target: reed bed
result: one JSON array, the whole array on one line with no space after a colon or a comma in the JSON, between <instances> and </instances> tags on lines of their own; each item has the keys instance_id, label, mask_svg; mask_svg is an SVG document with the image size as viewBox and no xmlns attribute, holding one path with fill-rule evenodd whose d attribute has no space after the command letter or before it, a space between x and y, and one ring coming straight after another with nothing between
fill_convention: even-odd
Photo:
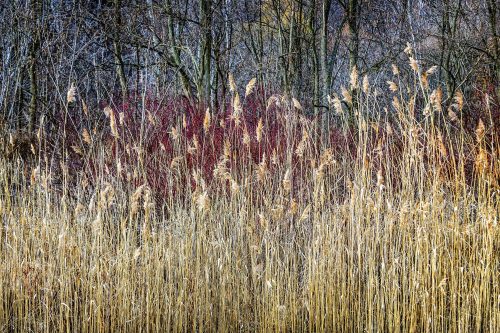
<instances>
[{"instance_id":1,"label":"reed bed","mask_svg":"<svg viewBox=\"0 0 500 333\"><path fill-rule=\"evenodd\" d=\"M269 140L265 115L247 137L227 136L228 146L242 142L239 149L226 148L209 183L202 171L190 170L187 155L198 149L193 141L181 135L168 158L155 157L154 167L165 172L167 195L159 200L153 187L146 180L145 156L125 165L117 154L112 156L122 172L107 172L108 146L87 132L88 149L84 154L96 161L92 181L61 163L57 182L47 159L40 158L34 163L3 158L0 162L0 332L130 332L193 331L311 332L500 332L500 206L498 180L500 168L498 138L489 125L487 109L475 133L467 132L455 117L462 106L456 103L448 112L436 109L436 93L426 92L425 82L415 80L415 97L422 89L424 116L418 119L419 109L398 82L389 82L393 97L393 116L383 118L367 111L379 107L371 97L368 79L364 79L358 93L358 112L349 113L349 92L345 90L342 104L338 96L331 98L343 133L350 133L349 149L339 152L331 138L323 132L319 120L303 120L299 101L290 99L283 117L283 135L298 132L296 145L285 148L278 162L270 156L238 163L246 153L244 140L263 142ZM111 114L112 140L124 140L119 123ZM215 121L215 116L206 109L203 124L205 133ZM250 83L245 92L251 95L254 83ZM203 145L203 137L196 138Z\"/></svg>"}]
</instances>

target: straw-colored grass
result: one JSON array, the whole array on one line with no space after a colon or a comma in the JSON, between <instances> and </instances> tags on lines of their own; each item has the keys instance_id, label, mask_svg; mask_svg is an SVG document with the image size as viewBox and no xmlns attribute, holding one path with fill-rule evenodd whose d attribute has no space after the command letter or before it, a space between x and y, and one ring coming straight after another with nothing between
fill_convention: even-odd
<instances>
[{"instance_id":1,"label":"straw-colored grass","mask_svg":"<svg viewBox=\"0 0 500 333\"><path fill-rule=\"evenodd\" d=\"M133 189L126 180L99 173L93 187L85 187L78 175L70 182L64 168L60 183L50 182L49 168L41 162L37 169L14 160L0 161L0 332L113 332L206 331L229 332L243 331L406 332L500 332L500 193L494 178L500 168L495 146L443 118L447 115L433 111L425 120L415 121L410 103L402 98L392 126L382 119L374 123L361 112L350 118L356 129L356 153L332 157L327 138L314 145L314 130L304 134L297 150L288 154L300 156L294 165L291 159L271 170L264 165L244 165L237 176L230 171L229 186L222 186L222 179L195 189L188 186L160 205L147 185ZM185 166L182 158L162 167L172 171L173 183ZM466 178L466 160L478 155L473 180ZM433 117L444 119L447 133L437 132ZM181 157L189 145L186 141L175 148ZM260 121L259 140L266 140L265 128ZM85 141L100 146L87 132ZM360 101L360 108L370 109L369 101ZM210 110L206 110L206 127L210 126ZM394 82L389 89L397 92L400 84ZM115 140L120 140L113 120ZM453 139L454 144L444 141L443 136Z\"/></svg>"}]
</instances>

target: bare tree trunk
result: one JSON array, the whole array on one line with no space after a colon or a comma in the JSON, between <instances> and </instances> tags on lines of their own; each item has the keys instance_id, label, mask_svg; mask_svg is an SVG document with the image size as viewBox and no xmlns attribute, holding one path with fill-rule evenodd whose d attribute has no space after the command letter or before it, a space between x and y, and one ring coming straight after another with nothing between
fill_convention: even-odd
<instances>
[{"instance_id":1,"label":"bare tree trunk","mask_svg":"<svg viewBox=\"0 0 500 333\"><path fill-rule=\"evenodd\" d=\"M500 80L500 52L499 37L497 29L498 27L497 17L498 3L494 0L487 0L487 4L491 31L493 37L494 63L497 88L496 92L499 99L500 97L500 87L498 87Z\"/></svg>"},{"instance_id":2,"label":"bare tree trunk","mask_svg":"<svg viewBox=\"0 0 500 333\"><path fill-rule=\"evenodd\" d=\"M328 70L327 60L328 46L328 28L329 14L331 6L332 0L322 0L321 17L320 47L319 63L320 67L320 98L321 104L329 107L327 98L328 94L329 87ZM329 123L330 112L324 112L322 117L323 127Z\"/></svg>"},{"instance_id":3,"label":"bare tree trunk","mask_svg":"<svg viewBox=\"0 0 500 333\"><path fill-rule=\"evenodd\" d=\"M199 81L199 88L198 95L200 100L204 100L208 103L210 103L211 91L211 64L212 42L212 0L200 0L200 15L202 35L202 40L200 46L200 60L199 69L200 69L198 81Z\"/></svg>"},{"instance_id":4,"label":"bare tree trunk","mask_svg":"<svg viewBox=\"0 0 500 333\"><path fill-rule=\"evenodd\" d=\"M315 28L316 24L315 18L316 16L316 2L313 0L311 4L311 8L309 14L309 20L308 25L311 32L311 48L313 55L312 59L313 65L312 77L313 87L313 102L315 113L317 113L320 109L320 104L322 104L322 98L321 94L322 88L320 82L320 70L319 66L320 62L319 57L317 50L317 46L316 39L317 37Z\"/></svg>"},{"instance_id":5,"label":"bare tree trunk","mask_svg":"<svg viewBox=\"0 0 500 333\"><path fill-rule=\"evenodd\" d=\"M443 8L441 28L442 47L440 59L440 65L443 70L448 99L449 103L455 92L457 84L457 75L460 75L456 69L457 65L456 55L454 54L456 46L456 36L459 25L459 17L462 12L462 0L458 0L455 9L452 5L449 0L445 0L443 3Z\"/></svg>"},{"instance_id":6,"label":"bare tree trunk","mask_svg":"<svg viewBox=\"0 0 500 333\"><path fill-rule=\"evenodd\" d=\"M167 16L167 27L169 43L169 52L172 59L172 63L177 69L179 77L180 77L183 90L184 93L187 98L192 98L191 87L191 82L181 61L180 53L180 49L177 43L175 34L174 30L173 15L173 11L172 7L171 0L166 0L165 4L166 8Z\"/></svg>"},{"instance_id":7,"label":"bare tree trunk","mask_svg":"<svg viewBox=\"0 0 500 333\"><path fill-rule=\"evenodd\" d=\"M293 57L294 79L293 85L294 95L298 97L302 97L300 95L303 91L304 86L303 73L303 45L302 41L305 40L305 36L304 25L308 23L304 21L304 1L298 1L298 14L295 19L296 23L295 34L293 41L294 45L294 52L292 53ZM316 43L315 46L316 49Z\"/></svg>"},{"instance_id":8,"label":"bare tree trunk","mask_svg":"<svg viewBox=\"0 0 500 333\"><path fill-rule=\"evenodd\" d=\"M347 11L347 18L349 38L348 42L349 56L349 75L357 68L358 61L359 43L359 30L358 23L359 19L360 3L358 3L362 0L349 0ZM358 100L357 96L358 92L356 87L352 86L350 87L352 98L352 111L356 110L358 106Z\"/></svg>"},{"instance_id":9,"label":"bare tree trunk","mask_svg":"<svg viewBox=\"0 0 500 333\"><path fill-rule=\"evenodd\" d=\"M36 120L38 105L38 93L37 70L37 56L40 44L40 32L38 24L38 20L41 18L42 4L37 0L30 0L30 8L33 13L36 22L31 29L31 43L29 49L28 73L30 84L29 92L30 94L30 100L28 108L29 119L28 124L28 132L32 133L34 130Z\"/></svg>"},{"instance_id":10,"label":"bare tree trunk","mask_svg":"<svg viewBox=\"0 0 500 333\"><path fill-rule=\"evenodd\" d=\"M322 0L321 17L321 24L320 47L320 68L321 90L321 103L327 106L328 84L328 77L327 58L328 28L329 14L332 0Z\"/></svg>"},{"instance_id":11,"label":"bare tree trunk","mask_svg":"<svg viewBox=\"0 0 500 333\"><path fill-rule=\"evenodd\" d=\"M358 0L350 0L348 8L348 17L349 39L349 66L350 70L354 69L357 65L358 59L359 41L358 20Z\"/></svg>"},{"instance_id":12,"label":"bare tree trunk","mask_svg":"<svg viewBox=\"0 0 500 333\"><path fill-rule=\"evenodd\" d=\"M287 64L288 71L287 75L289 76L288 83L288 88L287 90L293 94L295 93L293 90L294 85L293 84L295 72L294 69L293 54L294 56L294 43L296 32L295 34L296 29L295 14L292 8L291 18L289 30L288 49L287 56L287 60L288 66Z\"/></svg>"},{"instance_id":13,"label":"bare tree trunk","mask_svg":"<svg viewBox=\"0 0 500 333\"><path fill-rule=\"evenodd\" d=\"M114 8L115 24L113 36L113 49L114 57L116 65L116 69L119 80L122 93L122 96L125 100L128 95L128 89L126 77L124 69L124 64L122 54L122 49L120 41L120 28L122 24L121 11L122 0L114 0Z\"/></svg>"},{"instance_id":14,"label":"bare tree trunk","mask_svg":"<svg viewBox=\"0 0 500 333\"><path fill-rule=\"evenodd\" d=\"M264 47L263 26L263 18L262 7L263 5L262 0L259 0L259 33L258 31L259 37L259 55L258 72L258 76L259 82L262 86L264 84L263 65L264 51Z\"/></svg>"},{"instance_id":15,"label":"bare tree trunk","mask_svg":"<svg viewBox=\"0 0 500 333\"><path fill-rule=\"evenodd\" d=\"M284 27L282 18L283 18L282 12L281 5L279 1L274 1L272 2L276 17L278 26L278 41L279 53L278 58L280 83L283 90L286 95L290 93L289 77L288 68L289 64L288 59L289 56L287 52L287 43L286 32Z\"/></svg>"}]
</instances>

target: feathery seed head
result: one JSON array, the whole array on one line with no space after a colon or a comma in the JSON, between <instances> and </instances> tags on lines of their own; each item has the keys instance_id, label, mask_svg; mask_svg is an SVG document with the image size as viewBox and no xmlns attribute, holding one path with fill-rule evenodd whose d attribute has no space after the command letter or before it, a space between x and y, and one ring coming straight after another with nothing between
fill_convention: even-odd
<instances>
[{"instance_id":1,"label":"feathery seed head","mask_svg":"<svg viewBox=\"0 0 500 333\"><path fill-rule=\"evenodd\" d=\"M245 90L245 98L249 96L252 92L254 89L256 82L256 78L252 78L248 83Z\"/></svg>"},{"instance_id":2,"label":"feathery seed head","mask_svg":"<svg viewBox=\"0 0 500 333\"><path fill-rule=\"evenodd\" d=\"M363 78L363 92L366 94L368 94L369 90L369 80L367 75L366 74Z\"/></svg>"},{"instance_id":3,"label":"feathery seed head","mask_svg":"<svg viewBox=\"0 0 500 333\"><path fill-rule=\"evenodd\" d=\"M263 123L262 118L259 118L258 124L256 128L256 136L257 142L259 142L260 143L262 139L263 125Z\"/></svg>"},{"instance_id":4,"label":"feathery seed head","mask_svg":"<svg viewBox=\"0 0 500 333\"><path fill-rule=\"evenodd\" d=\"M414 58L410 56L409 58L409 62L410 66L416 74L417 73L419 72L419 66L417 60L414 59Z\"/></svg>"},{"instance_id":5,"label":"feathery seed head","mask_svg":"<svg viewBox=\"0 0 500 333\"><path fill-rule=\"evenodd\" d=\"M75 102L76 100L76 88L74 84L73 82L67 93L67 103L70 104Z\"/></svg>"},{"instance_id":6,"label":"feathery seed head","mask_svg":"<svg viewBox=\"0 0 500 333\"><path fill-rule=\"evenodd\" d=\"M350 84L352 88L357 88L358 86L358 73L357 68L358 67L354 66L351 71L350 76Z\"/></svg>"},{"instance_id":7,"label":"feathery seed head","mask_svg":"<svg viewBox=\"0 0 500 333\"><path fill-rule=\"evenodd\" d=\"M204 119L203 124L204 131L207 132L210 126L211 121L211 117L210 110L208 107L206 110Z\"/></svg>"},{"instance_id":8,"label":"feathery seed head","mask_svg":"<svg viewBox=\"0 0 500 333\"><path fill-rule=\"evenodd\" d=\"M387 81L387 83L389 86L390 91L392 92L396 92L398 91L398 87L396 83L392 81Z\"/></svg>"},{"instance_id":9,"label":"feathery seed head","mask_svg":"<svg viewBox=\"0 0 500 333\"><path fill-rule=\"evenodd\" d=\"M399 67L398 69L397 65L393 64L391 65L392 67L392 71L394 76L398 76L400 72L399 71Z\"/></svg>"},{"instance_id":10,"label":"feathery seed head","mask_svg":"<svg viewBox=\"0 0 500 333\"><path fill-rule=\"evenodd\" d=\"M232 73L229 73L228 78L230 90L230 92L235 93L237 91L237 87Z\"/></svg>"},{"instance_id":11,"label":"feathery seed head","mask_svg":"<svg viewBox=\"0 0 500 333\"><path fill-rule=\"evenodd\" d=\"M294 108L299 110L303 110L303 109L300 103L296 98L292 98L292 100Z\"/></svg>"},{"instance_id":12,"label":"feathery seed head","mask_svg":"<svg viewBox=\"0 0 500 333\"><path fill-rule=\"evenodd\" d=\"M343 100L350 105L352 105L352 96L350 92L344 87L342 85L341 90L341 91L343 98Z\"/></svg>"},{"instance_id":13,"label":"feathery seed head","mask_svg":"<svg viewBox=\"0 0 500 333\"><path fill-rule=\"evenodd\" d=\"M87 129L88 128L84 128L82 134L83 141L89 145L91 145L92 141L91 137Z\"/></svg>"}]
</instances>

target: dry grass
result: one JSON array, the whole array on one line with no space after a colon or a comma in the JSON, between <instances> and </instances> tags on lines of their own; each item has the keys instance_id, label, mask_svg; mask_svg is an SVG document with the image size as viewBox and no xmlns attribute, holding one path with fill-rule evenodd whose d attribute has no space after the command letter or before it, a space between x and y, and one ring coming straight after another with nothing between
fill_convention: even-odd
<instances>
[{"instance_id":1,"label":"dry grass","mask_svg":"<svg viewBox=\"0 0 500 333\"><path fill-rule=\"evenodd\" d=\"M390 84L398 99L398 110L392 126L382 119L374 122L361 112L355 117L357 153L333 157L327 138L317 143L314 131L304 134L297 150L288 153L299 157L296 163L290 159L270 170L265 162L243 166L239 175L225 169L222 179L208 185L198 178L197 187L170 197L165 204L157 205L147 184L135 189L126 181L99 173L93 189L77 178L78 187L70 188L64 166L61 185L52 184L46 164L25 172L23 162L2 160L0 170L0 331L18 332L175 331L314 331L337 332L361 331L412 332L498 332L500 328L500 262L499 189L494 178L500 168L496 144L470 135L457 126L445 125L446 132L437 131L434 122L446 115L433 111L422 121L414 120L411 99L398 94L400 83ZM466 180L466 161L471 152L478 154L473 182ZM161 166L172 172L172 183L184 169L182 157L174 164ZM189 141L176 145L177 156L185 156ZM359 104L366 110L372 107L368 98ZM364 94L369 95L368 79L363 86ZM265 128L260 121L259 141ZM443 139L453 136L453 145ZM115 140L117 122L113 119ZM139 178L143 171L136 165Z\"/></svg>"}]
</instances>

